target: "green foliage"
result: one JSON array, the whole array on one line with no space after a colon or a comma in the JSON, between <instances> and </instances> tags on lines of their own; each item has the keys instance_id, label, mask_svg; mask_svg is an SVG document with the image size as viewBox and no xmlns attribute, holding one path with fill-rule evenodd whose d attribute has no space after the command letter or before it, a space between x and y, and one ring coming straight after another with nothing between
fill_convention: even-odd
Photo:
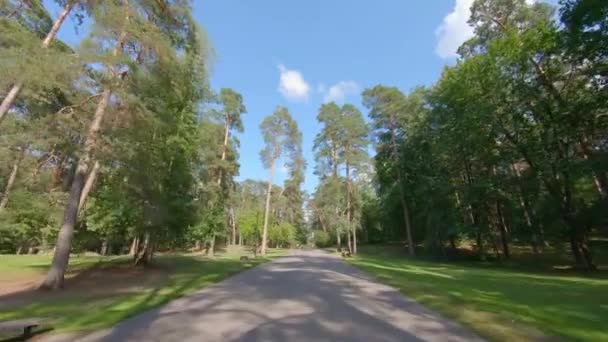
<instances>
[{"instance_id":1,"label":"green foliage","mask_svg":"<svg viewBox=\"0 0 608 342\"><path fill-rule=\"evenodd\" d=\"M326 232L321 230L315 230L314 232L313 230L314 238L314 243L316 247L320 248L329 247L333 242L330 235Z\"/></svg>"},{"instance_id":2,"label":"green foliage","mask_svg":"<svg viewBox=\"0 0 608 342\"><path fill-rule=\"evenodd\" d=\"M445 315L470 327L482 336L490 340L505 341L554 338L558 336L567 339L583 341L596 341L608 338L602 319L604 313L597 299L606 297L604 289L608 286L608 280L600 278L562 275L553 273L531 273L526 271L525 267L537 265L553 255L547 255L544 259L530 254L528 264L511 267L464 263L443 263L405 258L398 248L387 246L376 246L363 249L359 256L349 261L417 301ZM557 251L557 258L563 263L563 252Z\"/></svg>"}]
</instances>

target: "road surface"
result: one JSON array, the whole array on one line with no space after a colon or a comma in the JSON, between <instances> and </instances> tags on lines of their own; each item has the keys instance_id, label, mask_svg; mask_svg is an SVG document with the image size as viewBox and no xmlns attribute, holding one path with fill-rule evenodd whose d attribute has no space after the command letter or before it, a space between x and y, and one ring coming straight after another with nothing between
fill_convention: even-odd
<instances>
[{"instance_id":1,"label":"road surface","mask_svg":"<svg viewBox=\"0 0 608 342\"><path fill-rule=\"evenodd\" d=\"M113 328L82 337L78 341L84 342L129 341L155 341L178 342L203 341L378 341L480 341L482 340L461 326L434 313L403 296L393 288L380 284L337 257L320 251L297 251L290 255L247 271L186 297L174 301L165 306L139 315L123 322Z\"/></svg>"}]
</instances>

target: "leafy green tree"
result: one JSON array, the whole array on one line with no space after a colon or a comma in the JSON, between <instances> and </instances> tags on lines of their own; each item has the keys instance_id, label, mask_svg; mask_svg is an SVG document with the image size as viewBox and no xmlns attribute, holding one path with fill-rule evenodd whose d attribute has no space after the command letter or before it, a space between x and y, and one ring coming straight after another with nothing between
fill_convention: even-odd
<instances>
[{"instance_id":1,"label":"leafy green tree","mask_svg":"<svg viewBox=\"0 0 608 342\"><path fill-rule=\"evenodd\" d=\"M264 138L265 146L260 155L265 168L270 169L269 178L267 188L266 201L262 237L261 254L265 255L267 247L268 235L268 227L270 215L271 203L272 183L277 163L283 156L287 157L289 161L287 165L292 176L303 172L301 152L302 135L295 122L286 108L282 107L278 107L273 114L265 118L260 126Z\"/></svg>"},{"instance_id":2,"label":"leafy green tree","mask_svg":"<svg viewBox=\"0 0 608 342\"><path fill-rule=\"evenodd\" d=\"M363 91L363 100L366 107L370 109L369 117L372 121L373 132L376 138L376 147L380 154L388 155L388 159L392 164L391 169L398 192L404 218L409 255L415 255L415 245L412 232L410 205L408 202L412 198L407 198L404 191L403 178L399 165L399 147L400 141L407 134L402 127L402 123L405 115L404 110L405 96L396 88L381 86L377 86Z\"/></svg>"}]
</instances>

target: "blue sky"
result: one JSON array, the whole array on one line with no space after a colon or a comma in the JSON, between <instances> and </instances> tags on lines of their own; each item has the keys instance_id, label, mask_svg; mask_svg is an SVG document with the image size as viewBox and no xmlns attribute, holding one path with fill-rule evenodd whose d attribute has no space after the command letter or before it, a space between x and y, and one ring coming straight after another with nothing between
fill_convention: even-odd
<instances>
[{"instance_id":1,"label":"blue sky","mask_svg":"<svg viewBox=\"0 0 608 342\"><path fill-rule=\"evenodd\" d=\"M304 189L311 193L318 182L313 174L314 162L312 147L313 141L320 128L316 121L317 111L323 102L329 99L356 104L366 114L361 104L361 90L379 84L397 86L406 91L418 85L430 85L438 78L444 65L454 62L454 50L471 32L466 23L471 0L382 0L378 1L348 0L317 0L295 1L265 0L194 0L195 17L209 35L215 54L211 82L213 88L230 87L243 94L248 111L244 118L245 132L239 136L241 143L241 169L239 179L267 179L267 173L259 159L259 152L263 145L259 127L260 122L279 105L287 107L298 123L304 138L304 153L309 164ZM58 37L75 45L86 32L86 27L76 32L73 20L69 20L62 28ZM44 0L52 15L56 16L60 11L52 1ZM281 184L286 174L280 171L275 178L276 183Z\"/></svg>"}]
</instances>

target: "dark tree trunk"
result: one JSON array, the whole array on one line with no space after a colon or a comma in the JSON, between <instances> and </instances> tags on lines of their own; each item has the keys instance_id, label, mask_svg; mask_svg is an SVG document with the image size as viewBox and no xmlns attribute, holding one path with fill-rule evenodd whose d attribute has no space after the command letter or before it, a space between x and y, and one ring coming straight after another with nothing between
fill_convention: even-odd
<instances>
[{"instance_id":1,"label":"dark tree trunk","mask_svg":"<svg viewBox=\"0 0 608 342\"><path fill-rule=\"evenodd\" d=\"M498 223L499 230L501 243L504 257L509 260L510 256L510 252L508 238L508 231L507 226L500 203L497 200L496 205L496 209L499 222Z\"/></svg>"},{"instance_id":2,"label":"dark tree trunk","mask_svg":"<svg viewBox=\"0 0 608 342\"><path fill-rule=\"evenodd\" d=\"M336 232L337 242L337 248L338 252L341 252L342 250L341 239L341 235L339 231Z\"/></svg>"}]
</instances>

